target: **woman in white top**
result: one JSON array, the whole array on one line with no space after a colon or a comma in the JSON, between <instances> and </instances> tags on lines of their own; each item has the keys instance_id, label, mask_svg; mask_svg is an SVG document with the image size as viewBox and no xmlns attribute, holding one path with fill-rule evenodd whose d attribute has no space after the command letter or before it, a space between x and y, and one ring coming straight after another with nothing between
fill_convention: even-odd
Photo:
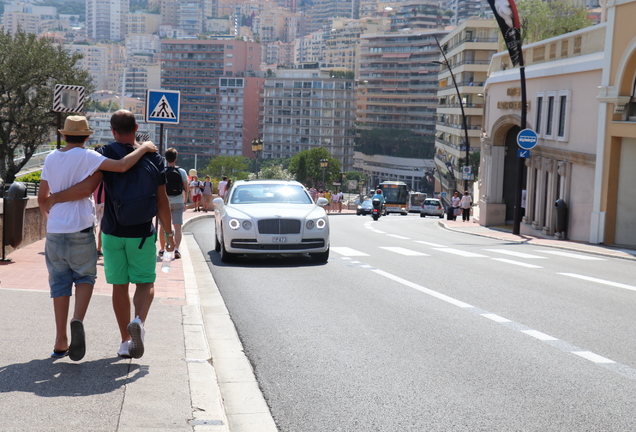
<instances>
[{"instance_id":1,"label":"woman in white top","mask_svg":"<svg viewBox=\"0 0 636 432\"><path fill-rule=\"evenodd\" d=\"M201 187L201 182L198 181L198 177L196 176L192 176L192 180L190 183L190 187L192 198L194 205L194 211L196 212L200 211L200 206L202 194L200 187Z\"/></svg>"},{"instance_id":2,"label":"woman in white top","mask_svg":"<svg viewBox=\"0 0 636 432\"><path fill-rule=\"evenodd\" d=\"M455 191L452 198L451 199L451 210L453 215L453 219L451 220L456 220L457 215L458 216L460 205L461 198L458 191Z\"/></svg>"},{"instance_id":3,"label":"woman in white top","mask_svg":"<svg viewBox=\"0 0 636 432\"><path fill-rule=\"evenodd\" d=\"M462 197L460 202L460 206L462 210L462 218L463 222L469 221L470 215L470 211L472 204L472 199L468 191L465 191L463 197Z\"/></svg>"}]
</instances>

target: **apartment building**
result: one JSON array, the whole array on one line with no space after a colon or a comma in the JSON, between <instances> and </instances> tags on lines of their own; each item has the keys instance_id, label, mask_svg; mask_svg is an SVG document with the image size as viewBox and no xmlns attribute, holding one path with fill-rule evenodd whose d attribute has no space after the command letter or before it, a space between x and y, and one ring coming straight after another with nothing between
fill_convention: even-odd
<instances>
[{"instance_id":1,"label":"apartment building","mask_svg":"<svg viewBox=\"0 0 636 432\"><path fill-rule=\"evenodd\" d=\"M432 137L435 132L435 123L438 81L437 76L438 66L432 62L438 61L439 51L435 39L444 37L448 32L444 30L429 30L431 31L403 32L361 36L360 59L356 75L359 79L357 90L357 119L358 127L365 130L380 129L408 129L419 135Z\"/></svg>"},{"instance_id":2,"label":"apartment building","mask_svg":"<svg viewBox=\"0 0 636 432\"><path fill-rule=\"evenodd\" d=\"M145 34L153 34L158 32L161 21L161 16L158 14L143 13L138 11L134 13L129 13L125 15L126 25L126 32L127 36Z\"/></svg>"},{"instance_id":3,"label":"apartment building","mask_svg":"<svg viewBox=\"0 0 636 432\"><path fill-rule=\"evenodd\" d=\"M462 174L462 166L466 165L466 134L468 137L470 153L480 151L480 141L483 119L484 86L486 81L491 58L499 49L499 29L496 22L491 19L470 18L464 21L440 41L445 57L440 52L438 60L442 64L439 76L439 82L435 145L436 149L435 159L438 172L436 190L445 192L450 196L457 189L463 193L465 184ZM468 189L471 189L472 181L469 181ZM464 115L467 123L464 130ZM478 167L472 167L473 173Z\"/></svg>"},{"instance_id":4,"label":"apartment building","mask_svg":"<svg viewBox=\"0 0 636 432\"><path fill-rule=\"evenodd\" d=\"M96 91L103 90L109 90L116 91L120 89L123 53L124 49L122 46L111 44L93 44L89 45L81 44L65 44L64 47L68 52L78 52L84 57L78 61L77 66L82 69L88 71L92 78Z\"/></svg>"},{"instance_id":5,"label":"apartment building","mask_svg":"<svg viewBox=\"0 0 636 432\"><path fill-rule=\"evenodd\" d=\"M187 155L211 156L222 155L234 156L243 154L258 133L258 106L260 86L262 82L259 71L260 45L256 43L233 40L188 40L168 39L162 41L161 89L181 91L180 121L179 125L166 125L169 144L177 147L180 153ZM245 122L245 117L251 121Z\"/></svg>"},{"instance_id":6,"label":"apartment building","mask_svg":"<svg viewBox=\"0 0 636 432\"><path fill-rule=\"evenodd\" d=\"M39 34L51 28L57 27L63 23L56 19L57 15L57 8L50 6L35 6L31 4L23 3L17 3L13 4L4 4L4 12L1 17L0 26L4 31L10 34L15 34L19 29L24 32L34 34ZM68 27L68 20L64 20L67 29Z\"/></svg>"},{"instance_id":7,"label":"apartment building","mask_svg":"<svg viewBox=\"0 0 636 432\"><path fill-rule=\"evenodd\" d=\"M119 41L124 39L126 34L126 16L129 11L129 0L114 0L110 1L96 0L86 0L86 23L87 35L89 39L96 42L107 41Z\"/></svg>"},{"instance_id":8,"label":"apartment building","mask_svg":"<svg viewBox=\"0 0 636 432\"><path fill-rule=\"evenodd\" d=\"M331 20L335 18L358 19L360 16L359 12L360 8L360 0L316 0L306 9L304 35L327 29L331 26Z\"/></svg>"},{"instance_id":9,"label":"apartment building","mask_svg":"<svg viewBox=\"0 0 636 432\"><path fill-rule=\"evenodd\" d=\"M353 164L355 125L355 92L353 79L331 78L328 72L315 69L310 70L278 70L275 77L268 77L264 83L262 102L262 138L264 145L262 158L289 158L301 151L319 147L325 147L332 156L340 161L344 170L350 170Z\"/></svg>"},{"instance_id":10,"label":"apartment building","mask_svg":"<svg viewBox=\"0 0 636 432\"><path fill-rule=\"evenodd\" d=\"M383 23L379 19L365 18L366 19L350 20L337 19L333 21L330 31L324 32L324 45L323 50L324 62L336 68L348 69L354 71L359 57L360 35L364 33L369 33L376 34Z\"/></svg>"}]
</instances>

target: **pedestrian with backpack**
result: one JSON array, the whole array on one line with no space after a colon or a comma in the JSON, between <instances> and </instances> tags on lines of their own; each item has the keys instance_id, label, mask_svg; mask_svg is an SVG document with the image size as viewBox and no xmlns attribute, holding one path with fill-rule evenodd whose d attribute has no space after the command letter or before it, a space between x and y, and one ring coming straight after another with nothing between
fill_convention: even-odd
<instances>
[{"instance_id":1,"label":"pedestrian with backpack","mask_svg":"<svg viewBox=\"0 0 636 432\"><path fill-rule=\"evenodd\" d=\"M126 173L112 173L100 171L81 182L57 194L57 202L73 201L91 194L103 178L106 190L105 212L102 221L102 249L104 257L104 270L107 282L113 285L112 302L122 341L117 352L119 356L127 358L140 358L144 353L145 324L154 296L154 286L157 264L156 235L153 220L156 215L164 227L172 226L170 206L166 192L166 176L163 158L154 152L145 155ZM138 147L135 135L138 127L134 114L124 109L115 112L111 117L111 128L115 141L100 148L98 152L113 159L121 159ZM165 233L166 250L172 252L174 248L174 232ZM132 283L136 285L133 301L135 319L131 320L131 304L128 286Z\"/></svg>"},{"instance_id":2,"label":"pedestrian with backpack","mask_svg":"<svg viewBox=\"0 0 636 432\"><path fill-rule=\"evenodd\" d=\"M171 214L174 236L174 255L175 259L180 258L179 246L182 239L182 233L183 215L187 201L188 180L186 171L176 165L178 154L177 150L171 147L166 150L165 154L165 158L167 166L166 171L166 191L170 205ZM160 244L159 256L163 256L165 248L165 242L164 238L165 232L164 226L160 224L160 234L159 238Z\"/></svg>"},{"instance_id":3,"label":"pedestrian with backpack","mask_svg":"<svg viewBox=\"0 0 636 432\"><path fill-rule=\"evenodd\" d=\"M190 188L193 204L194 202L194 211L197 212L201 211L200 207L202 195L201 188L201 183L196 175L193 175L190 184Z\"/></svg>"},{"instance_id":4,"label":"pedestrian with backpack","mask_svg":"<svg viewBox=\"0 0 636 432\"><path fill-rule=\"evenodd\" d=\"M212 183L209 175L206 175L205 180L202 184L203 185L202 189L202 193L203 211L207 213L212 200L213 183Z\"/></svg>"}]
</instances>

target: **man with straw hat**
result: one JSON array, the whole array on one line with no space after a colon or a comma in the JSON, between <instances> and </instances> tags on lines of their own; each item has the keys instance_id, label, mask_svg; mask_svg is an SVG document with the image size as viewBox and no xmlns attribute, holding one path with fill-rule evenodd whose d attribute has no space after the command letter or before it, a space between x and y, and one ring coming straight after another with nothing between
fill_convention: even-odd
<instances>
[{"instance_id":1,"label":"man with straw hat","mask_svg":"<svg viewBox=\"0 0 636 432\"><path fill-rule=\"evenodd\" d=\"M96 275L97 254L94 231L95 217L94 205L91 196L54 205L45 202L50 194L64 190L86 179L98 170L122 172L128 170L147 152L157 150L153 143L146 143L125 158L118 160L109 159L94 151L84 148L85 143L93 132L89 127L87 119L83 116L69 116L65 122L64 129L59 130L66 142L66 146L50 153L45 160L42 171L38 199L41 211L47 219L47 230L45 248L45 256L49 277L50 292L53 300L56 329L56 337L51 358L61 358L67 355L74 361L79 361L84 357L86 348L83 322L91 297ZM71 331L71 340L70 345L66 329L73 283L76 288L74 310L70 325Z\"/></svg>"}]
</instances>

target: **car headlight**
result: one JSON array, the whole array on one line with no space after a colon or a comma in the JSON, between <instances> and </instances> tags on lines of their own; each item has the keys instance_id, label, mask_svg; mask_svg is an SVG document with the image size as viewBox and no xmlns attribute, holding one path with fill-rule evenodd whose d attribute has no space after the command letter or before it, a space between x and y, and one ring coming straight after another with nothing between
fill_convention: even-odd
<instances>
[{"instance_id":1,"label":"car headlight","mask_svg":"<svg viewBox=\"0 0 636 432\"><path fill-rule=\"evenodd\" d=\"M239 221L236 219L231 219L228 224L231 229L235 230L239 229L241 225Z\"/></svg>"},{"instance_id":2,"label":"car headlight","mask_svg":"<svg viewBox=\"0 0 636 432\"><path fill-rule=\"evenodd\" d=\"M325 228L327 223L326 220L321 218L322 219L317 219L316 221L312 220L307 220L306 223L306 228L310 230L314 228L323 229Z\"/></svg>"},{"instance_id":3,"label":"car headlight","mask_svg":"<svg viewBox=\"0 0 636 432\"><path fill-rule=\"evenodd\" d=\"M252 228L252 224L251 221L247 220L246 220L242 222L242 225L243 229L248 230L250 230Z\"/></svg>"}]
</instances>

